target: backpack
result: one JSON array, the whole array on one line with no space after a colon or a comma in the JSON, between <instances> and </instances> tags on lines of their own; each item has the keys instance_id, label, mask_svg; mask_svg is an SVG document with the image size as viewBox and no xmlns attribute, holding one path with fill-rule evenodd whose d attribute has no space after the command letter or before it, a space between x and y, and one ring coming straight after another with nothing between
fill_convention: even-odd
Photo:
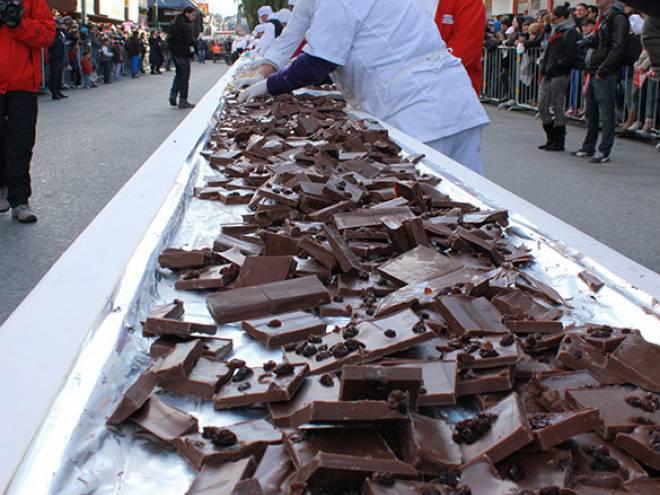
<instances>
[{"instance_id":1,"label":"backpack","mask_svg":"<svg viewBox=\"0 0 660 495\"><path fill-rule=\"evenodd\" d=\"M276 38L280 36L283 31L284 27L282 23L279 20L275 19L271 19L267 21L275 26L275 36Z\"/></svg>"}]
</instances>

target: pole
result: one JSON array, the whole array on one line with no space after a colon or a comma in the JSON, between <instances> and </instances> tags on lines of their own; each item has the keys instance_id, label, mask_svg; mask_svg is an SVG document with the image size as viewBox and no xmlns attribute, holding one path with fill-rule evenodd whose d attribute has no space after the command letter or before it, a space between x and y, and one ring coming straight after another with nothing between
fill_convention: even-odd
<instances>
[{"instance_id":1,"label":"pole","mask_svg":"<svg viewBox=\"0 0 660 495\"><path fill-rule=\"evenodd\" d=\"M159 26L159 13L158 0L155 0L155 5L154 3L155 9L155 21L156 29L160 29Z\"/></svg>"},{"instance_id":2,"label":"pole","mask_svg":"<svg viewBox=\"0 0 660 495\"><path fill-rule=\"evenodd\" d=\"M80 0L81 2L81 24L86 24L86 0Z\"/></svg>"}]
</instances>

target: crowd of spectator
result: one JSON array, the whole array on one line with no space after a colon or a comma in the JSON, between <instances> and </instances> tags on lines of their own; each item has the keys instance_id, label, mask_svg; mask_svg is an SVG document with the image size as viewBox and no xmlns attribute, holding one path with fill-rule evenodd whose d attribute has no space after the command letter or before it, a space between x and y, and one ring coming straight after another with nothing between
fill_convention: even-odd
<instances>
[{"instance_id":1,"label":"crowd of spectator","mask_svg":"<svg viewBox=\"0 0 660 495\"><path fill-rule=\"evenodd\" d=\"M67 98L62 89L95 88L102 84L111 84L126 77L138 78L147 73L155 75L171 71L174 65L167 32L159 30L149 30L137 24L99 24L91 22L82 25L69 16L61 16L54 11L57 33L52 44L44 53L45 76L44 86L49 89L54 100ZM207 58L215 62L231 63L231 38L208 40L200 36L196 42L196 56L199 63L204 63Z\"/></svg>"},{"instance_id":2,"label":"crowd of spectator","mask_svg":"<svg viewBox=\"0 0 660 495\"><path fill-rule=\"evenodd\" d=\"M596 105L589 108L590 80L610 75L613 80L611 93L603 96L610 101L615 110L617 132L623 134L636 134L648 138L660 138L659 68L651 63L651 58L642 43L642 33L645 23L655 22L645 14L627 6L614 3L613 12L621 13L621 26L626 18L625 31L615 43L623 51L616 65L607 68L608 74L597 74L599 66L610 53L599 53L597 37L612 30L598 28L614 18L603 14L596 5L582 3L573 8L562 6L569 13L565 24L570 24L572 33L577 35L576 59L567 72L568 82L562 111L567 118L588 119L588 114ZM540 90L547 75L543 74L544 58L549 52L548 47L560 29L554 21L553 12L541 11L535 16L498 16L488 21L484 44L487 57L495 57L497 61L496 74L487 82L492 86L498 86L499 94L504 104L520 103L537 108L544 93Z\"/></svg>"}]
</instances>

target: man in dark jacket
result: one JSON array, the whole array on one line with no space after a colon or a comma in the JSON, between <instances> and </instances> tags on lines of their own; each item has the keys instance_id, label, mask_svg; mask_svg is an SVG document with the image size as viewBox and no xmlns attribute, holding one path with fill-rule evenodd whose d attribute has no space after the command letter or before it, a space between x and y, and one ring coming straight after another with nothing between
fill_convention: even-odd
<instances>
[{"instance_id":1,"label":"man in dark jacket","mask_svg":"<svg viewBox=\"0 0 660 495\"><path fill-rule=\"evenodd\" d=\"M68 97L61 92L64 67L65 51L65 42L64 25L60 19L55 20L56 32L51 44L48 48L48 63L49 87L53 100L59 100Z\"/></svg>"},{"instance_id":2,"label":"man in dark jacket","mask_svg":"<svg viewBox=\"0 0 660 495\"><path fill-rule=\"evenodd\" d=\"M37 112L37 99L42 76L41 63L41 49L46 48L52 43L55 33L54 21L45 0L24 0L20 9L15 4L0 11L0 212L7 212L11 207L13 218L22 223L31 223L38 220L27 203L31 194L30 165L36 134Z\"/></svg>"},{"instance_id":3,"label":"man in dark jacket","mask_svg":"<svg viewBox=\"0 0 660 495\"><path fill-rule=\"evenodd\" d=\"M579 62L579 53L578 44L579 36L574 22L567 7L562 5L555 8L552 13L552 19L554 27L544 54L541 69L542 80L539 92L539 110L542 122L547 138L546 143L538 147L547 151L564 151L566 130L566 120L564 112L564 105L572 69L577 67Z\"/></svg>"},{"instance_id":4,"label":"man in dark jacket","mask_svg":"<svg viewBox=\"0 0 660 495\"><path fill-rule=\"evenodd\" d=\"M178 108L183 109L192 108L195 106L188 102L189 83L191 67L191 61L195 53L195 43L193 33L193 25L196 15L196 10L192 7L186 7L182 13L176 16L170 28L170 48L175 66L175 77L171 88L169 101L171 106L177 106L177 97L179 97Z\"/></svg>"},{"instance_id":5,"label":"man in dark jacket","mask_svg":"<svg viewBox=\"0 0 660 495\"><path fill-rule=\"evenodd\" d=\"M615 135L616 116L615 111L616 91L630 29L629 21L621 6L613 0L598 0L597 4L600 10L600 16L597 22L597 30L591 38L583 40L586 46L590 48L586 63L586 69L589 79L586 96L587 135L580 150L573 153L576 157L592 157L590 162L602 164L609 162ZM596 152L600 123L602 122L602 137Z\"/></svg>"},{"instance_id":6,"label":"man in dark jacket","mask_svg":"<svg viewBox=\"0 0 660 495\"><path fill-rule=\"evenodd\" d=\"M159 33L154 31L150 34L149 41L149 59L151 74L159 74L161 73L160 69L162 65L163 61L162 49L161 44L161 38Z\"/></svg>"}]
</instances>

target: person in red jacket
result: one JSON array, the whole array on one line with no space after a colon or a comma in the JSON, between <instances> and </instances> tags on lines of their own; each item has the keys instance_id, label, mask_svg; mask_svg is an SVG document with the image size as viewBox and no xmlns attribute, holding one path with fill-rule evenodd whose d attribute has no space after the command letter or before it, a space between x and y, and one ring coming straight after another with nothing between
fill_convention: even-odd
<instances>
[{"instance_id":1,"label":"person in red jacket","mask_svg":"<svg viewBox=\"0 0 660 495\"><path fill-rule=\"evenodd\" d=\"M456 57L460 58L469 75L474 89L479 96L482 87L483 79L483 68L482 64L483 44L486 26L486 12L483 0L436 0L437 5L435 20L442 38Z\"/></svg>"},{"instance_id":2,"label":"person in red jacket","mask_svg":"<svg viewBox=\"0 0 660 495\"><path fill-rule=\"evenodd\" d=\"M42 76L41 71L41 49L49 46L53 40L55 33L54 21L45 0L9 0L0 12L0 212L5 212L12 208L12 217L22 223L31 223L37 220L29 207L28 200L31 194L30 173L30 164L35 141L37 113L37 98Z\"/></svg>"}]
</instances>

